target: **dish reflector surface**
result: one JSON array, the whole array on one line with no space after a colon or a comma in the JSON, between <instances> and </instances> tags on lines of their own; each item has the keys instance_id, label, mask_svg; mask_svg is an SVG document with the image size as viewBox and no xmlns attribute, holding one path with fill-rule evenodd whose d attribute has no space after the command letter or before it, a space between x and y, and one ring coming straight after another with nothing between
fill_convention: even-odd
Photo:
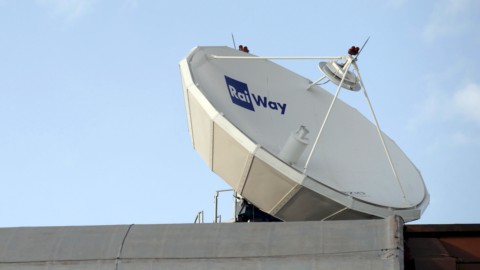
<instances>
[{"instance_id":1,"label":"dish reflector surface","mask_svg":"<svg viewBox=\"0 0 480 270\"><path fill-rule=\"evenodd\" d=\"M392 171L375 125L356 110L339 99L335 103L307 168L304 167L316 136L334 96L316 84L309 88L311 81L268 60L218 59L213 56L253 56L227 47L197 47L181 62L180 66L190 133L194 147L211 169L221 177L245 198L267 213L285 221L298 220L351 219L380 218L395 214L402 216L407 221L418 219L428 204L429 196L419 171L389 136L383 135L398 176L398 180Z\"/></svg>"}]
</instances>

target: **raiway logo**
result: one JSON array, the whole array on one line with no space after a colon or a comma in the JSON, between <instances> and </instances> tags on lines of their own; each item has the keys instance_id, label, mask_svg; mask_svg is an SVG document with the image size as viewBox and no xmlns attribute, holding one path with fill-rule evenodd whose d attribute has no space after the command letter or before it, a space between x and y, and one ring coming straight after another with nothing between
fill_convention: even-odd
<instances>
[{"instance_id":1,"label":"raiway logo","mask_svg":"<svg viewBox=\"0 0 480 270\"><path fill-rule=\"evenodd\" d=\"M252 103L250 99L250 95L247 84L244 83L231 78L227 76L225 76L226 83L233 103L249 110L254 111L255 111Z\"/></svg>"},{"instance_id":2,"label":"raiway logo","mask_svg":"<svg viewBox=\"0 0 480 270\"><path fill-rule=\"evenodd\" d=\"M262 107L274 110L280 110L281 114L285 114L287 104L268 100L267 97L263 97L259 95L250 94L247 84L231 78L227 76L225 76L227 87L229 93L233 103L246 109L253 111L255 111L251 96L257 107Z\"/></svg>"}]
</instances>

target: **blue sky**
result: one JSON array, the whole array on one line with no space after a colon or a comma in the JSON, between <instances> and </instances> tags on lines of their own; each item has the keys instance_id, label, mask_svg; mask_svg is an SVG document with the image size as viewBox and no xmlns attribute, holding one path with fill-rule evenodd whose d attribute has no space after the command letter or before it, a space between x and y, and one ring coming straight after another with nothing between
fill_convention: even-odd
<instances>
[{"instance_id":1,"label":"blue sky","mask_svg":"<svg viewBox=\"0 0 480 270\"><path fill-rule=\"evenodd\" d=\"M480 86L478 49L480 45L480 2L473 0L412 1L406 0L326 1L165 1L126 0L0 0L0 227L110 224L191 223L198 211L204 210L206 222L213 218L213 195L215 190L229 188L220 178L211 172L191 146L184 107L178 63L196 45L232 45L230 33L234 33L237 44L247 44L253 54L268 56L343 55L351 45L360 46L369 35L370 40L358 63L369 94L383 130L401 147L421 171L431 196L430 205L418 223L480 223L480 213L476 208L480 203ZM312 80L320 76L316 62L281 62L286 66ZM220 213L227 219L231 217L231 196L222 193ZM362 98L340 94L341 98L368 114Z\"/></svg>"}]
</instances>

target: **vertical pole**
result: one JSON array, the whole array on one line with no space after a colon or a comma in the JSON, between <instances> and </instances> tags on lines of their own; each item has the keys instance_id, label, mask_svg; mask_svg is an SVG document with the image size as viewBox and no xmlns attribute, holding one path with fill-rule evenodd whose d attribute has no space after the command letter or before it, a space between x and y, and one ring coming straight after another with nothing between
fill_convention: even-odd
<instances>
[{"instance_id":1,"label":"vertical pole","mask_svg":"<svg viewBox=\"0 0 480 270\"><path fill-rule=\"evenodd\" d=\"M234 49L237 49L235 42L234 36L232 32L231 34L232 40L233 41L233 45Z\"/></svg>"},{"instance_id":2,"label":"vertical pole","mask_svg":"<svg viewBox=\"0 0 480 270\"><path fill-rule=\"evenodd\" d=\"M217 219L218 205L218 197L219 193L220 192L216 191L214 197L215 204L214 211L214 223L217 223Z\"/></svg>"},{"instance_id":3,"label":"vertical pole","mask_svg":"<svg viewBox=\"0 0 480 270\"><path fill-rule=\"evenodd\" d=\"M236 217L237 207L237 192L234 191L233 195L234 199L233 212L233 219L235 223L237 221Z\"/></svg>"}]
</instances>

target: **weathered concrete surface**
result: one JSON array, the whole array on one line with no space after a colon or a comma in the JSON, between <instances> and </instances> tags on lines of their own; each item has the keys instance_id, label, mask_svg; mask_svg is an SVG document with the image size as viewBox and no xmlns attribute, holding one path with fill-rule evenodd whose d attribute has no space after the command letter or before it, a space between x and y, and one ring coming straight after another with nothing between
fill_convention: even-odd
<instances>
[{"instance_id":1,"label":"weathered concrete surface","mask_svg":"<svg viewBox=\"0 0 480 270\"><path fill-rule=\"evenodd\" d=\"M379 220L290 222L278 223L193 224L135 225L105 226L9 228L0 229L0 269L119 269L124 270L139 269L272 269L403 269L403 241L402 234L403 222L398 216Z\"/></svg>"}]
</instances>

